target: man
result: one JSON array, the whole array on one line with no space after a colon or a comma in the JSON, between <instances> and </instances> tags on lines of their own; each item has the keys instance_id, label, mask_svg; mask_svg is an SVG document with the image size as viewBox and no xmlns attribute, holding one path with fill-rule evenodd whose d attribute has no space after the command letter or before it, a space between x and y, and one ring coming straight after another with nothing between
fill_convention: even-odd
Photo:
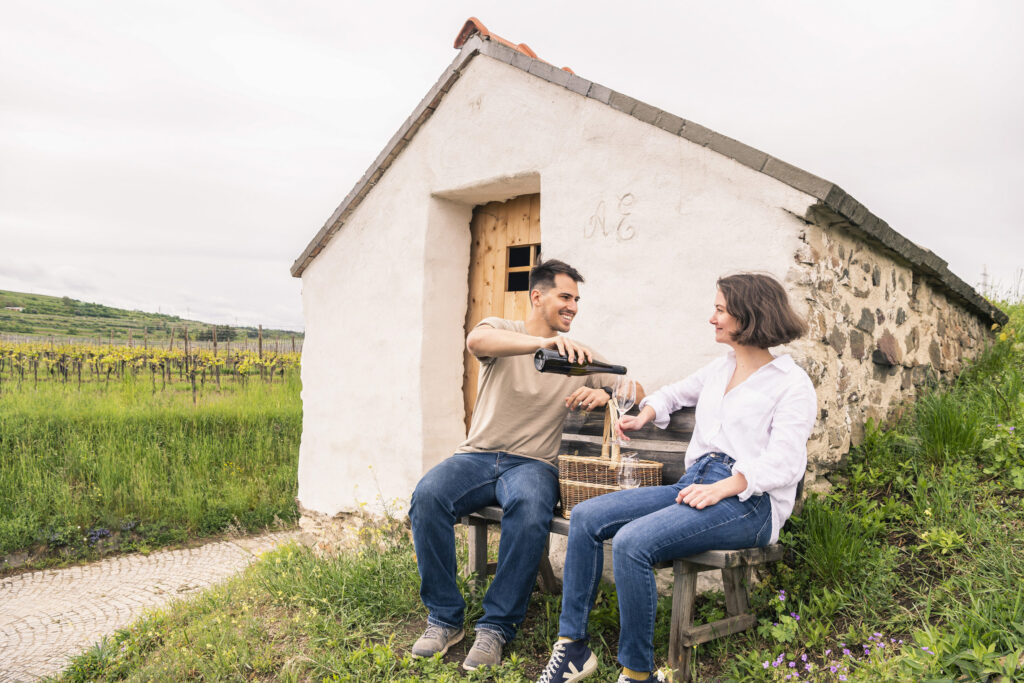
<instances>
[{"instance_id":1,"label":"man","mask_svg":"<svg viewBox=\"0 0 1024 683\"><path fill-rule=\"evenodd\" d=\"M476 624L476 639L462 666L468 670L500 664L503 645L512 639L525 614L558 496L556 459L566 408L595 409L606 405L611 392L601 387L612 382L610 375L572 377L540 373L534 368L532 355L540 348L556 349L572 361L593 359L592 350L560 334L568 332L576 313L582 276L566 263L552 259L534 267L530 274L530 311L525 321L512 321L494 317L484 319L467 335L467 348L481 363L477 397L468 437L450 458L435 466L421 479L413 495L410 514L421 583L421 598L429 610L427 629L413 646L412 655L422 657L445 652L464 637L463 620L465 603L457 587L454 524L461 517L488 505L500 504L504 512L496 575L483 600L483 615Z\"/></svg>"}]
</instances>

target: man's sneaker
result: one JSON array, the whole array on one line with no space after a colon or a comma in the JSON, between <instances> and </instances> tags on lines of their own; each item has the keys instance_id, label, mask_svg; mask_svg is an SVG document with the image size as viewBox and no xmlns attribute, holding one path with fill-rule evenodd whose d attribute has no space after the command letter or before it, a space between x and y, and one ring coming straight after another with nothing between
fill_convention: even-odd
<instances>
[{"instance_id":1,"label":"man's sneaker","mask_svg":"<svg viewBox=\"0 0 1024 683\"><path fill-rule=\"evenodd\" d=\"M598 660L584 640L568 642L556 642L553 647L552 655L536 683L570 683L581 680L597 670L598 666Z\"/></svg>"},{"instance_id":2,"label":"man's sneaker","mask_svg":"<svg viewBox=\"0 0 1024 683\"><path fill-rule=\"evenodd\" d=\"M445 654L451 646L461 641L464 636L464 629L460 628L456 629L428 623L426 630L413 646L411 651L412 657L429 657L437 653Z\"/></svg>"},{"instance_id":3,"label":"man's sneaker","mask_svg":"<svg viewBox=\"0 0 1024 683\"><path fill-rule=\"evenodd\" d=\"M471 672L479 667L496 667L500 665L502 654L502 649L505 642L501 634L493 629L477 628L474 643L462 665L463 669Z\"/></svg>"},{"instance_id":4,"label":"man's sneaker","mask_svg":"<svg viewBox=\"0 0 1024 683\"><path fill-rule=\"evenodd\" d=\"M624 673L621 673L616 683L661 683L667 680L662 672L658 671L654 671L648 678L639 680L627 677Z\"/></svg>"}]
</instances>

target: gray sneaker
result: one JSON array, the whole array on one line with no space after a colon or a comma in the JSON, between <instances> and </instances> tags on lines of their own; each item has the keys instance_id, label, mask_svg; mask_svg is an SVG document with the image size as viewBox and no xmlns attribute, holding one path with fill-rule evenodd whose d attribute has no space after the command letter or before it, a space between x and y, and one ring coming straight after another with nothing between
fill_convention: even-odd
<instances>
[{"instance_id":1,"label":"gray sneaker","mask_svg":"<svg viewBox=\"0 0 1024 683\"><path fill-rule=\"evenodd\" d=\"M500 665L502 654L502 650L505 640L499 632L489 629L477 628L476 637L474 643L462 665L463 669L471 672L479 667L496 667Z\"/></svg>"},{"instance_id":2,"label":"gray sneaker","mask_svg":"<svg viewBox=\"0 0 1024 683\"><path fill-rule=\"evenodd\" d=\"M426 630L413 646L411 651L412 657L430 657L437 653L445 654L451 646L461 641L464 636L464 629L449 628L429 623Z\"/></svg>"}]
</instances>

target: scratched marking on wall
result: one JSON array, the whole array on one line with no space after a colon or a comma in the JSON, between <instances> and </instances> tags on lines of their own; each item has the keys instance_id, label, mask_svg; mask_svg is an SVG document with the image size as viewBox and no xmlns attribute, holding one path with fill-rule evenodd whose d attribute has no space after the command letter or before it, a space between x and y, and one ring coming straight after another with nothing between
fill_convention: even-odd
<instances>
[{"instance_id":1,"label":"scratched marking on wall","mask_svg":"<svg viewBox=\"0 0 1024 683\"><path fill-rule=\"evenodd\" d=\"M617 241L627 241L632 239L638 234L630 218L636 199L634 194L626 192L617 199L616 207L611 213L607 209L605 200L599 201L592 215L588 218L584 227L584 237L588 239L596 237L608 237L614 234Z\"/></svg>"}]
</instances>

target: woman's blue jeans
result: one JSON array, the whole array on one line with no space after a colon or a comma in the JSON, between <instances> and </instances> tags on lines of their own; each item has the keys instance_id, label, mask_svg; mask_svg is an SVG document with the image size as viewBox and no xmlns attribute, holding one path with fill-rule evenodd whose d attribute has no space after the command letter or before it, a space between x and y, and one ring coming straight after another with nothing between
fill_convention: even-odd
<instances>
[{"instance_id":1,"label":"woman's blue jeans","mask_svg":"<svg viewBox=\"0 0 1024 683\"><path fill-rule=\"evenodd\" d=\"M603 541L613 537L613 566L620 613L620 635L618 659L623 666L639 671L654 671L653 639L657 599L657 592L652 566L657 563L714 549L735 549L767 545L771 535L771 508L769 495L753 496L742 503L734 495L702 510L674 502L678 491L693 483L709 484L731 476L732 457L713 453L701 457L675 485L617 491L587 500L573 508L563 578L563 595L559 635L576 640L586 638L589 613L595 599L603 569Z\"/></svg>"},{"instance_id":2,"label":"woman's blue jeans","mask_svg":"<svg viewBox=\"0 0 1024 683\"><path fill-rule=\"evenodd\" d=\"M410 515L421 585L420 596L429 611L428 622L451 628L462 627L465 605L456 580L457 566L453 526L459 518L489 505L501 505L503 513L496 575L483 599L483 616L477 621L476 628L499 631L506 642L512 639L524 618L548 535L554 507L558 498L557 468L545 462L501 452L456 454L431 469L419 482L413 494Z\"/></svg>"}]
</instances>

